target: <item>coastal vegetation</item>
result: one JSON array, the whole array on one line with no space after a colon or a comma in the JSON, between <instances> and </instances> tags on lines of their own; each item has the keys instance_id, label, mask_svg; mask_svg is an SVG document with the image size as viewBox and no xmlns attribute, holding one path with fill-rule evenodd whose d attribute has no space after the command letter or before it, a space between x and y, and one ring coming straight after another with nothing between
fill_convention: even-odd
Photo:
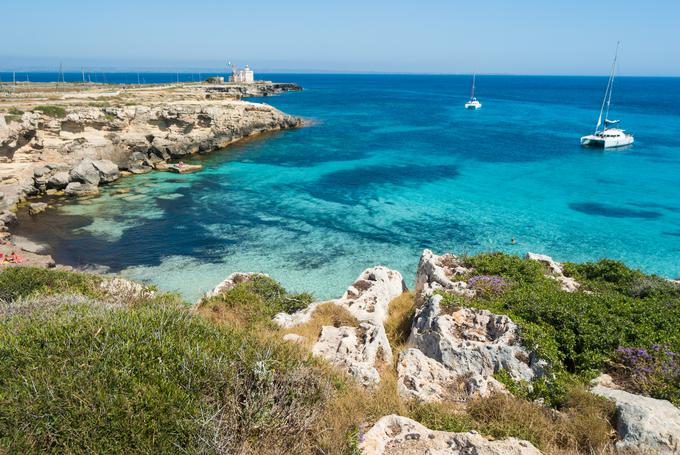
<instances>
[{"instance_id":1,"label":"coastal vegetation","mask_svg":"<svg viewBox=\"0 0 680 455\"><path fill-rule=\"evenodd\" d=\"M521 327L524 343L550 364L553 375L551 379L538 379L531 389L524 387L526 396L545 398L551 405L560 406L566 398L565 392L569 384L585 383L604 370L643 393L680 404L680 366L676 361L680 348L680 287L660 277L647 275L627 267L621 262L609 260L582 264L565 263L565 274L576 279L581 285L581 292L563 292L556 281L546 276L545 267L538 262L500 253L466 257L465 264L475 270L475 277L466 277L471 285L481 290L474 299L448 294L444 294L444 304L451 307L475 307L510 316Z\"/></svg>"},{"instance_id":2,"label":"coastal vegetation","mask_svg":"<svg viewBox=\"0 0 680 455\"><path fill-rule=\"evenodd\" d=\"M66 111L64 107L56 105L40 105L33 108L34 111L38 111L43 113L44 115L55 118L64 118L66 115Z\"/></svg>"},{"instance_id":3,"label":"coastal vegetation","mask_svg":"<svg viewBox=\"0 0 680 455\"><path fill-rule=\"evenodd\" d=\"M175 295L148 289L134 294L112 291L98 275L25 267L5 268L0 274L0 452L21 453L358 453L357 441L372 423L389 413L410 417L434 430L478 432L496 438L513 436L528 440L547 453L569 454L606 453L612 449L613 404L588 392L585 383L601 369L615 372L646 394L678 400L678 377L654 375L646 380L634 370L640 364L658 373L673 360L678 349L678 289L658 278L647 276L612 261L565 266L567 272L578 279L586 292L561 292L555 281L545 277L541 264L501 254L487 254L464 259L480 278L471 281L483 291L475 298L445 297L446 305L469 305L509 315L521 325L526 343L551 362L553 376L543 384L517 384L501 370L497 377L513 394L495 394L467 402L425 403L398 398L395 364L380 364L381 383L365 389L343 373L310 354L306 345L281 341L287 332L270 321L277 312L299 310L312 302L312 295L288 293L277 281L261 276L191 306ZM416 306L413 293L406 293L391 301L385 329L396 358L405 347ZM321 304L298 334L315 335L323 325L359 325L349 312L335 305Z\"/></svg>"}]
</instances>

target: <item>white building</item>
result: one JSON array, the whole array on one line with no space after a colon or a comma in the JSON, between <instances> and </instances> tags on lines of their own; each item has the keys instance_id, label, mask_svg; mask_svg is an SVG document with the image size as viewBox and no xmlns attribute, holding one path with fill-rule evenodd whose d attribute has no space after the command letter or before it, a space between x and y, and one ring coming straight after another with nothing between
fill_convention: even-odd
<instances>
[{"instance_id":1,"label":"white building","mask_svg":"<svg viewBox=\"0 0 680 455\"><path fill-rule=\"evenodd\" d=\"M232 71L231 75L229 79L230 82L243 83L254 83L254 73L252 69L247 64L244 69L239 69L233 66L232 67Z\"/></svg>"}]
</instances>

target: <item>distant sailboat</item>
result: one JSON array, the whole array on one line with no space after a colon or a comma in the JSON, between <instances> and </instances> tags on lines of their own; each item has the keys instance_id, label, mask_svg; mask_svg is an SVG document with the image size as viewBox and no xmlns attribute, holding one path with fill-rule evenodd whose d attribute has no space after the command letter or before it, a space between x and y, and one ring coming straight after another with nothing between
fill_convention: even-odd
<instances>
[{"instance_id":1,"label":"distant sailboat","mask_svg":"<svg viewBox=\"0 0 680 455\"><path fill-rule=\"evenodd\" d=\"M627 133L623 130L618 128L610 128L610 126L618 124L621 120L608 120L615 75L615 71L618 55L619 44L618 42L611 70L610 76L602 103L600 112L594 133L581 137L581 145L586 146L604 148L611 148L624 146L633 144L634 138L632 134ZM605 127L600 131L601 125ZM603 120L603 113L604 115L604 123Z\"/></svg>"},{"instance_id":2,"label":"distant sailboat","mask_svg":"<svg viewBox=\"0 0 680 455\"><path fill-rule=\"evenodd\" d=\"M472 85L470 99L469 101L465 103L465 108L467 109L471 109L475 110L480 108L482 107L481 103L477 100L475 96L476 75L477 74L473 73Z\"/></svg>"}]
</instances>

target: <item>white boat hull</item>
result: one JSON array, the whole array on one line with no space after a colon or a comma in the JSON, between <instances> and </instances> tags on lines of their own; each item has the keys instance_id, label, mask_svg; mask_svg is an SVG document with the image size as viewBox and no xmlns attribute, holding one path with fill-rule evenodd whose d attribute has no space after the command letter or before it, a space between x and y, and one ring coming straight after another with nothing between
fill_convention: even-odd
<instances>
[{"instance_id":1,"label":"white boat hull","mask_svg":"<svg viewBox=\"0 0 680 455\"><path fill-rule=\"evenodd\" d=\"M472 110L480 109L482 106L480 102L478 101L470 101L465 103L465 108L468 109L474 109Z\"/></svg>"},{"instance_id":2,"label":"white boat hull","mask_svg":"<svg viewBox=\"0 0 680 455\"><path fill-rule=\"evenodd\" d=\"M593 135L588 135L581 138L581 146L600 148L613 148L626 146L634 143L634 137L631 135L627 135L620 137L604 137Z\"/></svg>"}]
</instances>

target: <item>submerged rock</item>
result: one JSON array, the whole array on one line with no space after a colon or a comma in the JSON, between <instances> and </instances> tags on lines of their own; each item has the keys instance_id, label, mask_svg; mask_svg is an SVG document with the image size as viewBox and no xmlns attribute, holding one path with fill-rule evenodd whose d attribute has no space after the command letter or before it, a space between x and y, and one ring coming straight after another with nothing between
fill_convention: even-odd
<instances>
[{"instance_id":1,"label":"submerged rock","mask_svg":"<svg viewBox=\"0 0 680 455\"><path fill-rule=\"evenodd\" d=\"M68 196L80 197L87 196L97 195L99 192L99 188L95 185L85 184L78 182L70 182L65 189L64 194Z\"/></svg>"},{"instance_id":2,"label":"submerged rock","mask_svg":"<svg viewBox=\"0 0 680 455\"><path fill-rule=\"evenodd\" d=\"M48 205L47 203L41 202L36 202L38 203L33 203L29 204L28 211L29 215L35 216L36 215L43 212L47 209Z\"/></svg>"},{"instance_id":3,"label":"submerged rock","mask_svg":"<svg viewBox=\"0 0 680 455\"><path fill-rule=\"evenodd\" d=\"M476 432L459 433L430 430L416 421L397 415L390 415L381 418L359 441L359 449L363 455L414 455L418 454L477 455L539 455L542 453L528 441L511 438L489 441Z\"/></svg>"},{"instance_id":4,"label":"submerged rock","mask_svg":"<svg viewBox=\"0 0 680 455\"><path fill-rule=\"evenodd\" d=\"M668 455L680 453L680 410L667 400L661 400L634 394L604 385L605 381L592 388L592 393L609 399L615 402L616 407L615 424L619 437L616 447L621 450L638 450L644 452Z\"/></svg>"}]
</instances>

